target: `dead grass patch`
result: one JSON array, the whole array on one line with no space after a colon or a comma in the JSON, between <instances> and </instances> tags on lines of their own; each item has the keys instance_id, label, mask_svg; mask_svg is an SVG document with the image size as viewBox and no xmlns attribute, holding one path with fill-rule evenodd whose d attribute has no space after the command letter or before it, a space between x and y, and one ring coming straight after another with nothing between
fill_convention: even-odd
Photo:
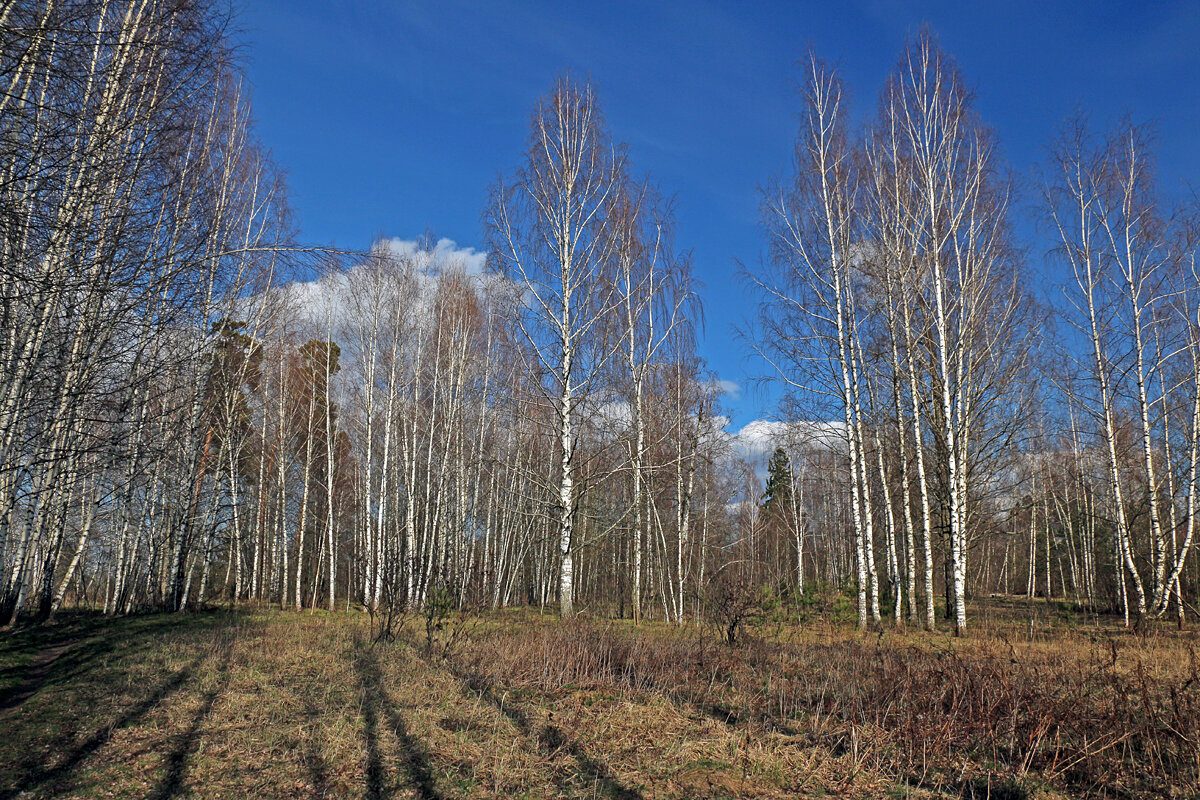
<instances>
[{"instance_id":1,"label":"dead grass patch","mask_svg":"<svg viewBox=\"0 0 1200 800\"><path fill-rule=\"evenodd\" d=\"M867 781L892 779L905 787L972 797L981 790L994 796L1032 797L1059 790L1080 796L1157 798L1192 794L1200 783L1200 674L1194 645L1185 638L1067 632L1022 642L1002 630L960 641L937 635L862 634L834 628L818 636L791 628L738 649L721 648L689 629L670 635L634 632L622 626L579 622L552 628L499 631L476 644L466 663L475 679L490 686L552 696L565 690L619 694L645 706L654 696L747 733L741 757L776 734L782 750L804 749L825 755L810 766L809 785L791 780L797 768L777 753L772 760L786 791L813 785L843 791ZM614 723L607 735L615 748L623 730Z\"/></svg>"},{"instance_id":2,"label":"dead grass patch","mask_svg":"<svg viewBox=\"0 0 1200 800\"><path fill-rule=\"evenodd\" d=\"M56 633L0 641L0 661L19 673L43 648L67 641L8 717L0 746L0 797L346 797L503 798L898 797L927 798L1190 797L1200 783L1200 667L1189 635L1133 636L1102 628L1034 631L998 623L964 641L925 633L861 633L835 624L773 625L739 648L726 648L702 628L580 620L568 623L526 611L484 615L466 629L453 648L425 648L420 620L411 620L395 642L373 642L366 616L251 611L69 622Z\"/></svg>"}]
</instances>

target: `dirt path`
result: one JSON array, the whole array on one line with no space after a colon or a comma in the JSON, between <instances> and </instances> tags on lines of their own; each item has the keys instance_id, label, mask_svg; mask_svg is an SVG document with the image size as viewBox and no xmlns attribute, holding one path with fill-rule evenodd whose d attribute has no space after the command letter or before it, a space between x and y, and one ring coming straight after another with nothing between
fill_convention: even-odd
<instances>
[{"instance_id":1,"label":"dirt path","mask_svg":"<svg viewBox=\"0 0 1200 800\"><path fill-rule=\"evenodd\" d=\"M46 681L56 660L76 642L69 640L63 640L45 646L39 650L25 668L25 676L19 685L0 698L0 721L16 713L27 700L39 691Z\"/></svg>"}]
</instances>

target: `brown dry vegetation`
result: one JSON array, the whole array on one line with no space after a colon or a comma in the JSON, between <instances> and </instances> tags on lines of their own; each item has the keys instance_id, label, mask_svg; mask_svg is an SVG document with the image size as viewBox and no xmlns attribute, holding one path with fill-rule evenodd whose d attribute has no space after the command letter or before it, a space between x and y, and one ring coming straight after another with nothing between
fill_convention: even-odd
<instances>
[{"instance_id":1,"label":"brown dry vegetation","mask_svg":"<svg viewBox=\"0 0 1200 800\"><path fill-rule=\"evenodd\" d=\"M364 616L251 611L106 620L80 616L40 631L18 632L0 642L0 797L816 797L1196 797L1200 779L1200 674L1194 633L1162 631L1143 636L1061 617L1045 607L1033 625L1003 612L964 641L940 635L886 632L861 634L825 618L800 626L778 620L749 631L738 648L728 648L710 629L582 620L566 624L525 611L447 622L428 652L423 624L410 618L394 642L373 642Z\"/></svg>"}]
</instances>

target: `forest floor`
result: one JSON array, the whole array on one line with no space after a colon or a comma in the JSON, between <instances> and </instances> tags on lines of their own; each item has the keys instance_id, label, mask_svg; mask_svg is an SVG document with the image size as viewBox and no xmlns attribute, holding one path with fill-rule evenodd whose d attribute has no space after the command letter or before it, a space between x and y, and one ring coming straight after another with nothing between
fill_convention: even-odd
<instances>
[{"instance_id":1,"label":"forest floor","mask_svg":"<svg viewBox=\"0 0 1200 800\"><path fill-rule=\"evenodd\" d=\"M829 615L759 623L732 649L705 627L581 619L567 623L529 611L399 620L394 639L379 639L367 615L240 610L108 619L84 613L67 614L51 626L0 634L0 797L384 798L585 797L640 798L796 797L921 798L1200 797L1200 669L1195 632L1164 629L1141 635L1052 605L993 599L969 638L886 629L862 633Z\"/></svg>"}]
</instances>

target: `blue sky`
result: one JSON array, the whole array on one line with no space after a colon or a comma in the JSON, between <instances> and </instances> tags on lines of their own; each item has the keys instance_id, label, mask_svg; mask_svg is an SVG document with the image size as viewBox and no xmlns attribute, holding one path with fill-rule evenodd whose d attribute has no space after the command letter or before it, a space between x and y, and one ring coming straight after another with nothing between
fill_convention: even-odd
<instances>
[{"instance_id":1,"label":"blue sky","mask_svg":"<svg viewBox=\"0 0 1200 800\"><path fill-rule=\"evenodd\" d=\"M628 143L635 168L651 175L675 201L679 247L692 250L706 313L701 352L722 378L743 388L725 399L735 428L775 412L772 394L751 385L764 368L750 359L733 330L754 314L755 299L736 279L737 263L758 264L764 249L758 222L759 186L788 169L798 116L797 65L809 48L840 66L860 115L872 114L879 89L910 33L928 21L977 93L977 108L997 133L1005 158L1025 185L1024 202L1032 202L1032 171L1059 123L1077 107L1103 126L1126 114L1157 127L1160 173L1165 190L1179 197L1200 183L1200 2L832 2L828 3L750 2L418 2L414 0L242 0L238 16L260 136L287 174L296 221L304 241L363 249L380 236L414 239L427 230L468 247L483 247L481 216L490 183L518 165L526 140L529 111L562 70L594 81L614 137ZM1032 281L1048 284L1043 244L1031 225L1019 225Z\"/></svg>"}]
</instances>

